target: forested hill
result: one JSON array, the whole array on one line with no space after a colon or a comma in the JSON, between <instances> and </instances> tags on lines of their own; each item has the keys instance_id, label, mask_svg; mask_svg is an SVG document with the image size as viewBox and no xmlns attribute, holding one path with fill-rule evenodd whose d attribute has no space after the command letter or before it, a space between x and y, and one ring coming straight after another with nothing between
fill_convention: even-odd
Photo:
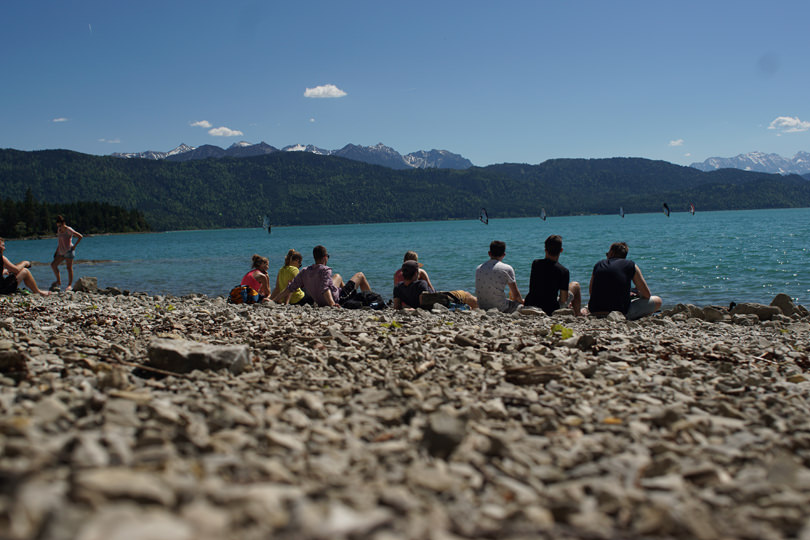
<instances>
[{"instance_id":1,"label":"forested hill","mask_svg":"<svg viewBox=\"0 0 810 540\"><path fill-rule=\"evenodd\" d=\"M634 158L590 159L554 159L538 165L505 164L459 170L439 169L395 170L331 156L292 152L237 159L228 158L181 162L131 160L87 155L63 150L28 152L0 149L0 192L2 196L22 201L29 187L35 200L52 203L95 201L140 210L154 230L260 226L261 216L269 214L274 225L327 224L418 220L475 219L481 207L486 207L491 217L537 216L544 207L550 216L617 212L621 205L627 213L658 211L666 201L674 211L685 210L692 201L701 210L796 207L810 207L810 182L799 176L783 176L728 169L706 172L665 162Z\"/></svg>"}]
</instances>

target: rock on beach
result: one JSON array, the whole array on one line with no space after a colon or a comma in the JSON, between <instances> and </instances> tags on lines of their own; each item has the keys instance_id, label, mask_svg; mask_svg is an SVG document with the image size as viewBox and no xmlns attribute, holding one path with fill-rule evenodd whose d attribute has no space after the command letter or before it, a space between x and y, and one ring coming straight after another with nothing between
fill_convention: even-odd
<instances>
[{"instance_id":1,"label":"rock on beach","mask_svg":"<svg viewBox=\"0 0 810 540\"><path fill-rule=\"evenodd\" d=\"M46 297L16 295L0 297L0 536L11 539L192 538L296 539L607 538L810 538L810 318L806 309L779 295L771 305L739 304L733 312L717 306L680 305L660 315L632 322L623 317L580 318L564 311L553 315L437 310L414 313L226 304L223 298L154 296L97 291L89 283L85 291Z\"/></svg>"}]
</instances>

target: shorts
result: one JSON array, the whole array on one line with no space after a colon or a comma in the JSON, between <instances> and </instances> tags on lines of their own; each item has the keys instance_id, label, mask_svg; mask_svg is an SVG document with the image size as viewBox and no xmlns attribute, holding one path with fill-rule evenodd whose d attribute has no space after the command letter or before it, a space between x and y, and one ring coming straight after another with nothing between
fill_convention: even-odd
<instances>
[{"instance_id":1,"label":"shorts","mask_svg":"<svg viewBox=\"0 0 810 540\"><path fill-rule=\"evenodd\" d=\"M341 304L352 297L354 295L356 288L356 284L352 280L346 282L343 287L339 291L339 296L338 303Z\"/></svg>"},{"instance_id":2,"label":"shorts","mask_svg":"<svg viewBox=\"0 0 810 540\"><path fill-rule=\"evenodd\" d=\"M17 277L13 274L9 274L0 278L0 295L7 295L12 294L17 291L18 287Z\"/></svg>"},{"instance_id":3,"label":"shorts","mask_svg":"<svg viewBox=\"0 0 810 540\"><path fill-rule=\"evenodd\" d=\"M505 300L507 303L504 309L499 310L504 313L509 314L513 313L523 306L523 304L519 302L510 299Z\"/></svg>"},{"instance_id":4,"label":"shorts","mask_svg":"<svg viewBox=\"0 0 810 540\"><path fill-rule=\"evenodd\" d=\"M656 305L652 300L643 298L636 298L632 300L625 317L629 320L635 320L645 316L650 315L656 311Z\"/></svg>"},{"instance_id":5,"label":"shorts","mask_svg":"<svg viewBox=\"0 0 810 540\"><path fill-rule=\"evenodd\" d=\"M294 305L299 306L308 305L312 306L315 305L314 299L307 293L304 294L304 295L298 302L294 303L290 303L290 305Z\"/></svg>"},{"instance_id":6,"label":"shorts","mask_svg":"<svg viewBox=\"0 0 810 540\"><path fill-rule=\"evenodd\" d=\"M75 249L71 249L64 253L56 252L55 257L58 256L63 258L67 260L73 260L75 257Z\"/></svg>"}]
</instances>

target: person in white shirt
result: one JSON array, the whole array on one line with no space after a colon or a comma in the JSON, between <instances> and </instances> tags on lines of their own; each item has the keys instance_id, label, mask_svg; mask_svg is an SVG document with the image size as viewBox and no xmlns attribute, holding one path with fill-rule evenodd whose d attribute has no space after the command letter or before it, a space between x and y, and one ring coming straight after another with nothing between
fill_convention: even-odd
<instances>
[{"instance_id":1,"label":"person in white shirt","mask_svg":"<svg viewBox=\"0 0 810 540\"><path fill-rule=\"evenodd\" d=\"M486 310L496 308L503 313L513 313L523 305L523 299L517 286L514 269L509 265L502 262L505 256L506 242L496 240L490 244L489 253L490 259L477 267L475 276L476 292L479 308ZM509 297L507 298L504 291L507 286L509 290Z\"/></svg>"}]
</instances>

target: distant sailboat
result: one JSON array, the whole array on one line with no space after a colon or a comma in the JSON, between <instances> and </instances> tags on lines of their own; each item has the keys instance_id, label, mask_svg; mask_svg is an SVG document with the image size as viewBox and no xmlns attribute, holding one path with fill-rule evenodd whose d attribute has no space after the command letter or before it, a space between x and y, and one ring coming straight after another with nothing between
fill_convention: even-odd
<instances>
[{"instance_id":1,"label":"distant sailboat","mask_svg":"<svg viewBox=\"0 0 810 540\"><path fill-rule=\"evenodd\" d=\"M670 208L667 203L663 203L663 210L664 214L668 217L670 216Z\"/></svg>"},{"instance_id":2,"label":"distant sailboat","mask_svg":"<svg viewBox=\"0 0 810 540\"><path fill-rule=\"evenodd\" d=\"M546 220L547 216L546 212L544 208L542 208L540 218L544 221Z\"/></svg>"},{"instance_id":3,"label":"distant sailboat","mask_svg":"<svg viewBox=\"0 0 810 540\"><path fill-rule=\"evenodd\" d=\"M689 207L689 211L691 215L694 215L696 210L695 211L695 207L694 203L690 203Z\"/></svg>"},{"instance_id":4,"label":"distant sailboat","mask_svg":"<svg viewBox=\"0 0 810 540\"><path fill-rule=\"evenodd\" d=\"M488 214L485 208L481 208L479 216L479 220L486 225L488 225Z\"/></svg>"},{"instance_id":5,"label":"distant sailboat","mask_svg":"<svg viewBox=\"0 0 810 540\"><path fill-rule=\"evenodd\" d=\"M623 207L620 207L619 212L620 217L623 218L625 217L625 213Z\"/></svg>"},{"instance_id":6,"label":"distant sailboat","mask_svg":"<svg viewBox=\"0 0 810 540\"><path fill-rule=\"evenodd\" d=\"M268 234L271 234L271 224L269 215L265 215L262 220L263 228L267 230Z\"/></svg>"}]
</instances>

